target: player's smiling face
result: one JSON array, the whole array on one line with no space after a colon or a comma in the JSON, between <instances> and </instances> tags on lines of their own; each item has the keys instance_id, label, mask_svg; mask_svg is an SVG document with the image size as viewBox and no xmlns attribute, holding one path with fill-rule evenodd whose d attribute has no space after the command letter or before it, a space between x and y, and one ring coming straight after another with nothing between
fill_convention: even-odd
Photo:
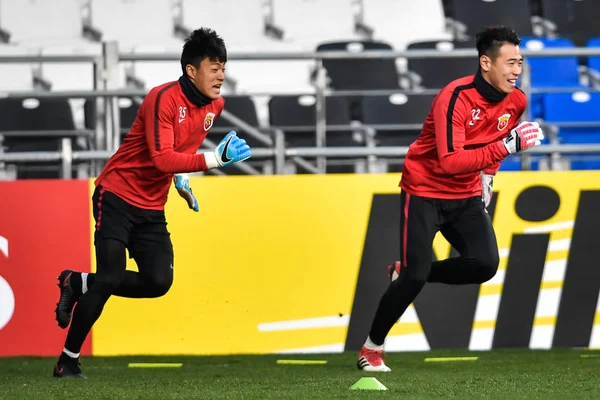
<instances>
[{"instance_id":1,"label":"player's smiling face","mask_svg":"<svg viewBox=\"0 0 600 400\"><path fill-rule=\"evenodd\" d=\"M516 81L522 72L522 66L523 58L520 52L520 47L510 43L506 43L501 46L493 60L486 56L481 56L480 64L485 77L488 82L498 90L504 93L509 93L513 91L516 85Z\"/></svg>"},{"instance_id":2,"label":"player's smiling face","mask_svg":"<svg viewBox=\"0 0 600 400\"><path fill-rule=\"evenodd\" d=\"M190 76L194 84L199 91L206 96L214 100L218 98L220 94L221 87L225 78L225 63L206 58L200 63L199 68L197 68L188 64L187 69L188 76Z\"/></svg>"}]
</instances>

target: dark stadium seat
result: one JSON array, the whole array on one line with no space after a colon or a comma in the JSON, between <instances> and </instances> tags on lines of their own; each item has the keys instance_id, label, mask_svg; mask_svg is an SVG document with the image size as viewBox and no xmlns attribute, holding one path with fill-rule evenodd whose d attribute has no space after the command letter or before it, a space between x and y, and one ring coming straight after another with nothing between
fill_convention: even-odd
<instances>
[{"instance_id":1,"label":"dark stadium seat","mask_svg":"<svg viewBox=\"0 0 600 400\"><path fill-rule=\"evenodd\" d=\"M39 131L62 130L71 131L75 130L75 126L71 108L67 99L59 99L33 98L24 100L11 98L1 98L0 103L0 131ZM2 144L6 152L55 151L59 151L61 147L61 137L37 136L29 135L25 137L11 136L5 136ZM28 162L17 167L17 179L27 179L56 178L60 177L60 162ZM73 140L73 150L81 150L76 140Z\"/></svg>"},{"instance_id":2,"label":"dark stadium seat","mask_svg":"<svg viewBox=\"0 0 600 400\"><path fill-rule=\"evenodd\" d=\"M122 131L122 138L126 135L131 126L135 120L140 104L135 98L130 98L125 97L118 100L120 116L120 127ZM96 102L92 99L86 101L84 107L85 123L86 129L95 129L96 125L95 112Z\"/></svg>"},{"instance_id":3,"label":"dark stadium seat","mask_svg":"<svg viewBox=\"0 0 600 400\"><path fill-rule=\"evenodd\" d=\"M286 142L290 147L316 146L316 138L315 127L316 121L315 100L314 96L306 96L284 95L282 96L273 96L269 102L270 127L284 127L307 127L305 130L285 132ZM326 97L326 121L328 125L349 125L351 121L348 108L348 104L345 98L336 96ZM327 132L326 146L355 146L364 144L353 139L353 135L348 130L336 131Z\"/></svg>"},{"instance_id":4,"label":"dark stadium seat","mask_svg":"<svg viewBox=\"0 0 600 400\"><path fill-rule=\"evenodd\" d=\"M420 85L426 88L439 89L445 86L453 80L469 74L473 74L477 71L478 65L477 57L454 57L450 58L408 58L408 69L419 76L421 80ZM475 49L475 41L442 41L431 41L415 42L411 43L407 46L407 50L425 50L436 49L442 52L454 49Z\"/></svg>"},{"instance_id":5,"label":"dark stadium seat","mask_svg":"<svg viewBox=\"0 0 600 400\"><path fill-rule=\"evenodd\" d=\"M392 129L376 129L376 141L378 146L408 146L419 136L422 124L424 123L433 101L435 95L403 94L397 94L389 96L364 96L362 103L363 124L368 125L376 125L409 124L418 126L406 130Z\"/></svg>"},{"instance_id":6,"label":"dark stadium seat","mask_svg":"<svg viewBox=\"0 0 600 400\"><path fill-rule=\"evenodd\" d=\"M600 24L598 24L598 15L600 15L600 2L597 0L542 0L542 15L544 19L553 23L556 29L556 35L570 39L577 47L584 46L590 37L600 36Z\"/></svg>"},{"instance_id":7,"label":"dark stadium seat","mask_svg":"<svg viewBox=\"0 0 600 400\"><path fill-rule=\"evenodd\" d=\"M323 60L323 64L327 71L330 82L330 88L337 90L365 90L394 89L399 88L399 77L394 58L385 59L375 58L356 58L358 59ZM317 48L317 52L328 52L339 51L351 53L357 53L373 51L393 51L392 47L387 43L371 41L352 41L348 42L333 42L320 44Z\"/></svg>"},{"instance_id":8,"label":"dark stadium seat","mask_svg":"<svg viewBox=\"0 0 600 400\"><path fill-rule=\"evenodd\" d=\"M284 95L286 96L273 96L269 102L270 127L279 127L284 130L287 147L316 147L316 133L315 129L316 119L315 97L311 96ZM350 125L351 121L347 98L335 97L326 97L326 125ZM363 135L346 129L340 130L328 129L326 133L326 147L351 146L364 146ZM328 166L328 172L352 172L354 167L340 168ZM292 130L287 128L298 128Z\"/></svg>"},{"instance_id":9,"label":"dark stadium seat","mask_svg":"<svg viewBox=\"0 0 600 400\"><path fill-rule=\"evenodd\" d=\"M389 96L364 96L362 103L363 124L371 126L376 130L375 140L377 146L408 146L417 139L435 96L431 95L415 95L396 94ZM393 158L389 160L388 171L393 172L397 172L401 170L402 164L400 158ZM378 129L377 126L384 124L410 124L415 126L405 126L409 129Z\"/></svg>"},{"instance_id":10,"label":"dark stadium seat","mask_svg":"<svg viewBox=\"0 0 600 400\"><path fill-rule=\"evenodd\" d=\"M518 32L520 36L528 36L533 34L531 18L532 12L529 1L521 0L497 0L493 1L485 0L453 0L452 9L455 20L465 25L466 29L466 34L472 37L484 26L495 25L509 25Z\"/></svg>"},{"instance_id":11,"label":"dark stadium seat","mask_svg":"<svg viewBox=\"0 0 600 400\"><path fill-rule=\"evenodd\" d=\"M248 96L224 96L226 110L253 127L258 128L259 126L258 118L255 104L252 98ZM239 136L244 138L251 147L269 147L267 145L248 134L242 129L228 121L223 116L216 119L209 134L209 138L213 141L217 142L221 140L224 135L230 130L235 130ZM216 132L215 128L221 128ZM222 130L226 130L224 133Z\"/></svg>"}]
</instances>

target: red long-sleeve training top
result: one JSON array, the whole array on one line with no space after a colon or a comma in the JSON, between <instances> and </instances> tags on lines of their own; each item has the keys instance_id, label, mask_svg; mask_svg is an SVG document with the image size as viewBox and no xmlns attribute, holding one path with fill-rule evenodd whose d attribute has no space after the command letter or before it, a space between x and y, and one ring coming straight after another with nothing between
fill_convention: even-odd
<instances>
[{"instance_id":1,"label":"red long-sleeve training top","mask_svg":"<svg viewBox=\"0 0 600 400\"><path fill-rule=\"evenodd\" d=\"M500 162L509 154L501 139L505 138L512 129L517 126L526 107L527 100L525 94L517 88L508 94L500 93L478 73L455 80L442 89L434 100L419 137L410 147L405 160L400 186L404 192L419 196L446 199L458 199L481 195L480 171L494 175L500 167Z\"/></svg>"},{"instance_id":2,"label":"red long-sleeve training top","mask_svg":"<svg viewBox=\"0 0 600 400\"><path fill-rule=\"evenodd\" d=\"M225 103L222 97L202 106L195 105L184 93L180 81L172 81L154 88L148 93L140 107L135 121L118 150L108 161L104 169L95 182L96 186L100 185L106 190L112 192L134 206L146 209L163 210L166 203L169 189L174 173L205 171L207 167L204 154L196 154L216 118L221 114Z\"/></svg>"}]
</instances>

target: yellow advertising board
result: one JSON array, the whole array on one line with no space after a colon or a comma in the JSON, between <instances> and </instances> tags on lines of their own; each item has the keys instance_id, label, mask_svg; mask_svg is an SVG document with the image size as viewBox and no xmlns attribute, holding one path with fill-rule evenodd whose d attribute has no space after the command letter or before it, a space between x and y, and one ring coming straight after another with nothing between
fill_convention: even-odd
<instances>
[{"instance_id":1,"label":"yellow advertising board","mask_svg":"<svg viewBox=\"0 0 600 400\"><path fill-rule=\"evenodd\" d=\"M157 299L130 299L111 297L93 330L93 355L145 354L211 354L297 352L332 352L353 349L372 318L356 301L364 276L381 274L377 290L367 294L372 308L385 288L386 266L395 260L379 260L365 256L368 231L382 226L395 233L399 203L390 197L388 218L374 217L375 199L382 195L399 195L399 174L375 175L330 175L231 177L194 177L191 185L200 202L200 213L191 212L173 188L167 207L167 219L175 250L174 283L169 294ZM557 317L567 263L575 265L581 261L567 262L577 213L582 210L581 193L600 191L600 172L507 172L498 174L494 182L496 197L493 219L501 257L500 272L493 280L476 288L472 315L466 315L469 337L460 339L470 348L484 349L494 347L501 327L510 325L511 321L503 322L503 284L508 277L507 264L528 258L518 256L524 240L535 238L543 245L544 235L549 235L547 249L532 248L531 254L543 251L539 290L533 307L527 298L525 309L535 308L527 345L536 348L552 346L558 334ZM428 293L423 297L432 301L411 308L389 334L390 350L417 350L435 348L436 334L423 320L436 321L434 302L442 294ZM438 235L434 247L438 259L450 255L450 246ZM391 234L372 240L395 254L399 249L390 249L396 241ZM588 336L588 346L600 343L600 329L594 327ZM578 259L593 256L580 239ZM362 320L352 329L352 317L364 313ZM521 293L511 289L511 298L520 299ZM579 216L587 221L598 217L594 214ZM537 277L525 276L524 282L536 282ZM133 260L128 260L128 268L136 270ZM516 314L525 321L529 316Z\"/></svg>"}]
</instances>

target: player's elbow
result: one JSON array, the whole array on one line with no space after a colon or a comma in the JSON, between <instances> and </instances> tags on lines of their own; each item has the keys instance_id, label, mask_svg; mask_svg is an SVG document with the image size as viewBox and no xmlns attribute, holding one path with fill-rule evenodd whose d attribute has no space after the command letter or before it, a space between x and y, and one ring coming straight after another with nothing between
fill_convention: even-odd
<instances>
[{"instance_id":1,"label":"player's elbow","mask_svg":"<svg viewBox=\"0 0 600 400\"><path fill-rule=\"evenodd\" d=\"M449 154L441 158L440 163L441 168L445 174L452 175L458 174L463 172L460 164Z\"/></svg>"},{"instance_id":2,"label":"player's elbow","mask_svg":"<svg viewBox=\"0 0 600 400\"><path fill-rule=\"evenodd\" d=\"M168 157L166 154L159 154L151 158L156 169L163 173L174 173L177 171L173 171L172 167L172 163L169 162Z\"/></svg>"}]
</instances>

